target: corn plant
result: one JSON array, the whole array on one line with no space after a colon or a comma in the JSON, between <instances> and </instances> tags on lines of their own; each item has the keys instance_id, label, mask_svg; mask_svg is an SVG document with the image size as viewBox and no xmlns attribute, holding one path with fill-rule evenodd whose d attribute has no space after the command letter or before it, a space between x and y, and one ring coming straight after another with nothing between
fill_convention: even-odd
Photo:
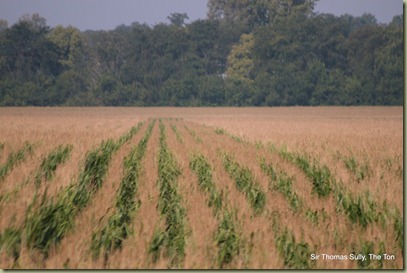
<instances>
[{"instance_id":1,"label":"corn plant","mask_svg":"<svg viewBox=\"0 0 407 273\"><path fill-rule=\"evenodd\" d=\"M141 169L141 162L146 150L148 141L151 135L155 120L149 126L144 136L137 146L131 150L128 156L124 160L124 169L125 173L118 190L116 201L116 210L114 214L110 216L107 224L99 231L93 233L92 238L91 248L94 258L99 257L102 248L102 250L106 262L111 252L121 248L123 240L127 238L130 232L130 224L139 205L139 200L135 199L139 182L139 177Z\"/></svg>"},{"instance_id":2,"label":"corn plant","mask_svg":"<svg viewBox=\"0 0 407 273\"><path fill-rule=\"evenodd\" d=\"M292 162L304 172L309 179L311 179L313 186L312 192L317 194L319 198L328 196L331 192L332 188L331 184L335 182L330 170L326 165L322 165L315 159L311 162L309 156L293 153L288 151L286 147L282 147L280 150L280 156L289 161Z\"/></svg>"},{"instance_id":3,"label":"corn plant","mask_svg":"<svg viewBox=\"0 0 407 273\"><path fill-rule=\"evenodd\" d=\"M73 227L73 222L75 217L88 203L93 194L101 187L109 165L113 153L119 149L124 143L121 139L130 139L126 133L126 138L121 138L116 142L112 140L103 141L100 146L88 152L85 159L84 166L75 185L69 186L58 193L55 202L53 198L47 198L45 193L40 204L35 207L35 200L30 206L27 212L24 227L24 232L28 247L37 249L47 258L49 254L50 247L59 243L67 231ZM132 135L139 131L131 129ZM141 128L139 124L136 128Z\"/></svg>"},{"instance_id":4,"label":"corn plant","mask_svg":"<svg viewBox=\"0 0 407 273\"><path fill-rule=\"evenodd\" d=\"M198 136L197 135L195 131L196 130L191 129L185 125L184 124L185 129L189 132L192 137L194 138L195 142L200 143L202 142L202 139Z\"/></svg>"},{"instance_id":5,"label":"corn plant","mask_svg":"<svg viewBox=\"0 0 407 273\"><path fill-rule=\"evenodd\" d=\"M176 136L177 141L182 144L183 143L183 139L178 130L177 129L176 125L172 124L170 124L171 127L173 131Z\"/></svg>"},{"instance_id":6,"label":"corn plant","mask_svg":"<svg viewBox=\"0 0 407 273\"><path fill-rule=\"evenodd\" d=\"M276 172L271 164L267 164L264 158L260 161L260 166L263 172L267 174L269 178L269 183L272 190L276 190L281 193L282 193L285 198L289 201L291 208L296 211L303 206L303 202L299 196L293 191L292 186L293 177L288 176L285 172L281 171L277 174Z\"/></svg>"},{"instance_id":7,"label":"corn plant","mask_svg":"<svg viewBox=\"0 0 407 273\"><path fill-rule=\"evenodd\" d=\"M297 243L293 232L286 228L276 236L276 246L277 250L280 254L284 261L284 266L290 269L310 269L314 267L314 265L310 258L311 253L314 253L310 248L309 244L303 241Z\"/></svg>"},{"instance_id":8,"label":"corn plant","mask_svg":"<svg viewBox=\"0 0 407 273\"><path fill-rule=\"evenodd\" d=\"M367 163L365 162L364 164L360 164L354 156L351 156L347 157L343 157L343 162L347 170L354 175L355 178L358 183L365 179L366 177L370 176L370 169Z\"/></svg>"},{"instance_id":9,"label":"corn plant","mask_svg":"<svg viewBox=\"0 0 407 273\"><path fill-rule=\"evenodd\" d=\"M228 173L231 179L235 180L236 188L240 191L244 193L246 197L254 211L255 215L260 214L264 209L266 201L266 196L258 183L255 179L252 173L248 168L242 167L237 163L231 155L224 153L223 156L223 164L225 169Z\"/></svg>"},{"instance_id":10,"label":"corn plant","mask_svg":"<svg viewBox=\"0 0 407 273\"><path fill-rule=\"evenodd\" d=\"M238 256L242 250L243 244L243 238L241 232L239 232L236 222L237 216L233 211L229 210L225 210L219 223L215 236L215 240L218 247L217 261L220 268L224 268L228 264L232 262L234 258Z\"/></svg>"},{"instance_id":11,"label":"corn plant","mask_svg":"<svg viewBox=\"0 0 407 273\"><path fill-rule=\"evenodd\" d=\"M54 176L56 170L58 166L59 165L65 162L69 158L71 150L73 149L73 145L65 145L67 146L60 145L57 149L50 152L42 161L39 167L36 172L35 177L35 181L36 185L40 185L40 184L43 178L47 181L51 180Z\"/></svg>"},{"instance_id":12,"label":"corn plant","mask_svg":"<svg viewBox=\"0 0 407 273\"><path fill-rule=\"evenodd\" d=\"M11 152L8 156L7 160L4 165L0 166L0 181L5 178L6 175L15 167L25 159L27 154L33 155L34 148L33 145L27 142L26 141L21 149L20 149L16 152Z\"/></svg>"},{"instance_id":13,"label":"corn plant","mask_svg":"<svg viewBox=\"0 0 407 273\"><path fill-rule=\"evenodd\" d=\"M203 155L196 155L191 156L189 165L191 169L195 172L198 178L198 183L200 190L204 191L209 195L208 202L208 206L211 207L213 206L213 212L216 216L222 207L222 195L216 189L216 187L213 181L212 175L212 171L211 167Z\"/></svg>"},{"instance_id":14,"label":"corn plant","mask_svg":"<svg viewBox=\"0 0 407 273\"><path fill-rule=\"evenodd\" d=\"M153 257L153 261L157 260L160 254L162 248L166 248L166 254L170 259L171 266L181 266L185 255L185 245L186 227L185 220L186 214L185 209L182 205L182 201L177 184L177 178L181 173L176 163L173 155L168 148L166 141L165 128L164 124L160 121L159 127L160 129L160 148L158 158L158 184L160 193L159 196L158 208L165 221L165 230L155 230L149 249L149 253L151 253Z\"/></svg>"},{"instance_id":15,"label":"corn plant","mask_svg":"<svg viewBox=\"0 0 407 273\"><path fill-rule=\"evenodd\" d=\"M18 262L17 261L20 255L21 241L21 230L17 228L6 228L0 235L0 253L4 251L5 252L14 259L14 262Z\"/></svg>"}]
</instances>

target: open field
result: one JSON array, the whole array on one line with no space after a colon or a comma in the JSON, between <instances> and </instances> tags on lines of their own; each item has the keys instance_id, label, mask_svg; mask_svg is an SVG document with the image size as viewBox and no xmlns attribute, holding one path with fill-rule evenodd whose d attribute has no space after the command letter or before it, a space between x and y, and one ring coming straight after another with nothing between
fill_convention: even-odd
<instances>
[{"instance_id":1,"label":"open field","mask_svg":"<svg viewBox=\"0 0 407 273\"><path fill-rule=\"evenodd\" d=\"M0 108L0 268L49 269L88 269L92 268L123 269L139 268L143 269L170 268L203 269L214 268L279 269L285 268L330 269L364 268L403 269L403 107L288 107L284 108Z\"/></svg>"}]
</instances>

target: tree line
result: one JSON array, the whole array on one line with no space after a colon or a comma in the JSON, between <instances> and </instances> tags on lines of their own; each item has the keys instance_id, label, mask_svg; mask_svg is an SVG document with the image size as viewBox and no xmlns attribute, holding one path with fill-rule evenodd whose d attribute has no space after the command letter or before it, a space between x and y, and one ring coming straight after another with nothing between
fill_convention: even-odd
<instances>
[{"instance_id":1,"label":"tree line","mask_svg":"<svg viewBox=\"0 0 407 273\"><path fill-rule=\"evenodd\" d=\"M52 28L46 24L46 20L37 14L22 16L19 21L11 26L4 20L0 20L0 106L165 106L271 106L314 105L403 105L403 20L401 15L397 16L388 24L379 24L373 15L365 14L361 16L320 14L314 12L315 0L208 0L207 18L187 23L188 15L184 13L173 13L167 17L168 23L162 23L152 26L135 22L130 25L119 25L114 30L82 31L72 26Z\"/></svg>"}]
</instances>

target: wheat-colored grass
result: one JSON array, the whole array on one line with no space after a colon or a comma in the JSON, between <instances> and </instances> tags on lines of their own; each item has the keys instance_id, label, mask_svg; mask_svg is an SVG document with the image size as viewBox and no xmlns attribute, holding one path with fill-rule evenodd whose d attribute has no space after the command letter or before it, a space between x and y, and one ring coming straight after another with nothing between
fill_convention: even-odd
<instances>
[{"instance_id":1,"label":"wheat-colored grass","mask_svg":"<svg viewBox=\"0 0 407 273\"><path fill-rule=\"evenodd\" d=\"M236 211L244 244L242 251L226 268L272 269L285 268L284 260L276 246L277 231L272 227L273 217L278 214L279 226L292 232L297 242L305 241L313 252L333 254L349 254L353 251L361 251L363 242L373 242L377 253L380 241L385 244L386 252L396 256L396 261L384 261L383 268L403 268L402 252L396 244L392 219L385 228L373 222L365 228L350 221L343 211L339 210L332 194L322 199L312 192L312 182L300 168L278 154L282 146L291 153L306 155L329 167L335 180L355 196L361 196L368 191L380 209L385 202L390 208L398 208L403 216L403 115L401 107L283 107L279 108L0 108L0 143L6 143L0 154L0 165L5 163L8 154L21 148L26 141L34 145L33 154L17 165L0 183L0 233L9 227L18 227L24 225L25 212L32 201L35 193L54 196L62 189L76 181L86 152L110 138L117 139L138 122L150 118L174 118L165 121L168 146L174 155L183 173L177 178L186 213L186 224L189 230L186 239L186 254L183 264L184 268L218 268L216 257L217 250L214 235L219 221L207 206L207 196L199 190L196 177L189 167L189 155L199 152L210 161L217 190L223 193L225 202ZM122 167L123 159L134 145L140 140L147 126L144 125L141 131L113 156L105 182L86 208L76 217L74 226L44 262L35 251L25 248L24 239L17 265L4 251L0 251L0 268L78 268L141 269L168 268L168 260L163 256L154 264L147 250L155 229L162 228L163 222L156 207L159 193L157 185L158 125L154 128L143 160L138 195L141 203L133 222L133 233L124 241L122 249L113 253L105 265L102 259L93 260L89 251L92 232L104 225L110 214L109 208L113 207L117 189L123 174ZM243 193L238 191L222 164L222 152L230 153L240 165L249 169L266 195L265 211L256 216ZM54 178L37 188L34 182L34 174L44 156L58 146L72 143L73 149L69 160L58 167ZM275 169L284 172L293 177L292 189L304 203L304 207L294 212L287 198L273 188L269 177L261 170L260 162L262 158ZM345 269L358 267L358 262L317 260L314 268ZM359 164L367 166L366 178L358 179L344 164L345 158L354 158ZM327 219L315 224L305 214L306 209L326 213ZM183 138L182 144L171 129L172 123ZM193 130L201 142L197 141L185 127ZM222 128L227 134L216 134L215 128ZM231 138L236 135L242 142Z\"/></svg>"}]
</instances>

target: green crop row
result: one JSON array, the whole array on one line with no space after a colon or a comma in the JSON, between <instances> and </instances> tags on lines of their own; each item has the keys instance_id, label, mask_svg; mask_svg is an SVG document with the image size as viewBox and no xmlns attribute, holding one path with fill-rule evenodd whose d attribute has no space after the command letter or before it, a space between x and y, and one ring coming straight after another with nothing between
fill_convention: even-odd
<instances>
[{"instance_id":1,"label":"green crop row","mask_svg":"<svg viewBox=\"0 0 407 273\"><path fill-rule=\"evenodd\" d=\"M27 154L33 155L34 146L26 141L21 149L20 149L16 152L11 152L8 157L5 163L1 166L0 167L0 181L5 178L5 177L11 170L25 159Z\"/></svg>"},{"instance_id":2,"label":"green crop row","mask_svg":"<svg viewBox=\"0 0 407 273\"><path fill-rule=\"evenodd\" d=\"M263 172L267 174L269 178L270 186L271 184L271 189L276 190L284 195L285 198L289 201L291 208L295 211L303 207L303 202L300 197L296 194L292 188L292 183L295 177L291 177L286 173L282 171L278 173L276 172L271 164L267 164L264 158L260 161L260 166Z\"/></svg>"},{"instance_id":3,"label":"green crop row","mask_svg":"<svg viewBox=\"0 0 407 273\"><path fill-rule=\"evenodd\" d=\"M342 211L352 223L356 223L365 228L372 223L379 223L383 229L388 229L388 225L392 222L397 244L403 250L403 232L401 223L402 217L399 211L395 208L391 209L386 202L381 205L374 201L372 196L368 190L363 195L356 195L349 191L342 184L334 179L329 169L326 165L321 165L316 158L310 164L308 156L296 154L290 152L284 147L279 151L282 157L295 164L313 181L313 191L318 193L319 196L326 196L332 192L337 206L337 210Z\"/></svg>"},{"instance_id":4,"label":"green crop row","mask_svg":"<svg viewBox=\"0 0 407 273\"><path fill-rule=\"evenodd\" d=\"M158 260L162 248L166 249L166 256L170 257L170 266L181 267L182 265L185 254L185 247L186 225L185 221L186 213L185 209L182 205L182 200L178 188L177 179L181 172L178 167L173 155L168 148L166 141L165 126L160 120L159 129L160 127L160 146L158 160L158 177L159 195L158 208L162 216L165 220L165 230L155 230L148 252L152 254L154 263Z\"/></svg>"},{"instance_id":5,"label":"green crop row","mask_svg":"<svg viewBox=\"0 0 407 273\"><path fill-rule=\"evenodd\" d=\"M304 155L288 152L285 147L280 150L280 155L284 158L292 162L296 165L305 173L308 178L312 180L313 188L312 192L317 194L319 198L320 197L326 197L331 193L332 189L332 183L335 181L329 169L326 165L322 165L315 159L311 164L310 158Z\"/></svg>"},{"instance_id":6,"label":"green crop row","mask_svg":"<svg viewBox=\"0 0 407 273\"><path fill-rule=\"evenodd\" d=\"M187 130L197 143L201 143L202 141L202 139L198 136L197 135L195 131L196 130L194 130L190 128L185 125L184 126L186 130Z\"/></svg>"},{"instance_id":7,"label":"green crop row","mask_svg":"<svg viewBox=\"0 0 407 273\"><path fill-rule=\"evenodd\" d=\"M44 179L47 181L51 180L54 176L57 167L68 159L73 148L73 145L60 145L59 147L49 153L42 161L40 165L35 174L35 183L38 187L40 185L42 180Z\"/></svg>"},{"instance_id":8,"label":"green crop row","mask_svg":"<svg viewBox=\"0 0 407 273\"><path fill-rule=\"evenodd\" d=\"M183 139L178 130L177 129L176 125L175 125L171 123L170 125L172 129L176 136L176 138L178 141L178 142L182 144L183 143Z\"/></svg>"},{"instance_id":9,"label":"green crop row","mask_svg":"<svg viewBox=\"0 0 407 273\"><path fill-rule=\"evenodd\" d=\"M149 126L144 136L136 147L131 150L129 154L124 160L124 176L119 187L116 200L116 210L114 214L110 216L106 225L99 231L93 233L92 238L91 248L94 258L99 257L101 249L106 262L111 252L121 248L123 240L127 238L130 232L130 224L139 205L139 201L136 200L135 196L137 192L139 181L139 177L141 169L141 162L146 152L147 144L152 132L155 123L155 119Z\"/></svg>"},{"instance_id":10,"label":"green crop row","mask_svg":"<svg viewBox=\"0 0 407 273\"><path fill-rule=\"evenodd\" d=\"M264 209L266 201L266 196L264 192L256 181L252 173L248 168L242 167L237 163L231 155L224 153L222 157L223 157L223 164L225 169L228 173L231 179L235 181L237 189L245 194L246 197L254 211L256 215L260 214Z\"/></svg>"},{"instance_id":11,"label":"green crop row","mask_svg":"<svg viewBox=\"0 0 407 273\"><path fill-rule=\"evenodd\" d=\"M280 220L280 216L278 212L274 211L271 215L272 215L272 228L274 235L276 248L282 258L284 262L284 266L288 269L313 269L315 266L315 262L310 259L312 253L316 253L311 248L309 244L303 240L298 243L293 232L289 228L285 227L283 228Z\"/></svg>"},{"instance_id":12,"label":"green crop row","mask_svg":"<svg viewBox=\"0 0 407 273\"><path fill-rule=\"evenodd\" d=\"M86 206L93 195L102 185L103 181L108 169L111 158L114 152L118 150L124 143L122 139L130 139L129 134L126 134L126 138L121 138L116 142L112 140L103 141L100 146L87 153L85 159L84 166L79 176L77 184L69 186L58 193L55 199L46 197L46 192L43 196L41 202L37 207L35 199L28 209L24 225L24 233L28 247L38 249L47 259L51 246L56 245L61 241L67 230L73 227L73 222L76 215ZM131 129L132 134L137 133L143 123L140 123L136 126L137 130Z\"/></svg>"},{"instance_id":13,"label":"green crop row","mask_svg":"<svg viewBox=\"0 0 407 273\"><path fill-rule=\"evenodd\" d=\"M195 172L198 178L198 184L200 189L208 194L209 194L208 203L208 207L213 207L213 211L214 215L218 214L222 207L222 194L217 191L212 176L212 170L209 164L203 155L195 155L197 154L191 156L189 165L191 169Z\"/></svg>"},{"instance_id":14,"label":"green crop row","mask_svg":"<svg viewBox=\"0 0 407 273\"><path fill-rule=\"evenodd\" d=\"M196 174L198 178L198 183L200 190L205 192L208 196L208 206L213 208L213 213L218 219L218 227L215 234L215 239L218 249L217 258L218 266L222 268L231 263L235 257L239 255L244 245L241 233L238 231L237 216L235 212L230 209L225 208L221 214L222 206L222 194L217 191L216 186L213 180L211 167L204 156L195 154L190 157L190 167Z\"/></svg>"}]
</instances>

